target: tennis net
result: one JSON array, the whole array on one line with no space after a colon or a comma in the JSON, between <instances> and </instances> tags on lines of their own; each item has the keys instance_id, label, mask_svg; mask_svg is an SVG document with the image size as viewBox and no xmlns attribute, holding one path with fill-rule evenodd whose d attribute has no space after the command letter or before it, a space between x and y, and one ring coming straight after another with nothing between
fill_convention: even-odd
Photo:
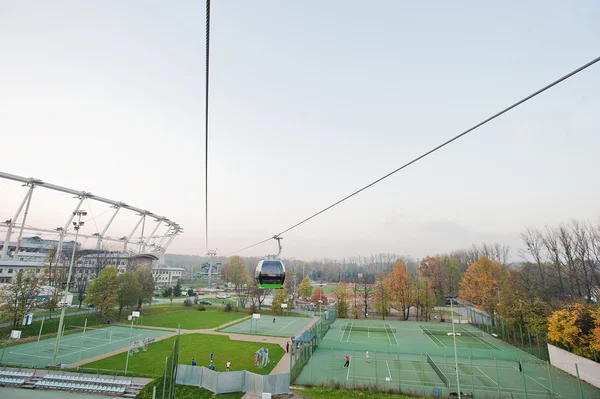
<instances>
[{"instance_id":1,"label":"tennis net","mask_svg":"<svg viewBox=\"0 0 600 399\"><path fill-rule=\"evenodd\" d=\"M426 354L427 361L438 375L439 377L445 385L445 386L449 388L449 381L447 377L428 354Z\"/></svg>"},{"instance_id":2,"label":"tennis net","mask_svg":"<svg viewBox=\"0 0 600 399\"><path fill-rule=\"evenodd\" d=\"M396 332L396 328L394 328L387 326L379 326L375 327L365 326L359 326L351 324L347 324L342 327L343 330L360 331L375 332L388 333L392 333Z\"/></svg>"},{"instance_id":3,"label":"tennis net","mask_svg":"<svg viewBox=\"0 0 600 399\"><path fill-rule=\"evenodd\" d=\"M422 329L422 334L426 334L432 336L444 336L451 335L453 331L444 330L440 330ZM455 333L458 336L476 337L481 338L485 336L483 332L479 331L474 332L457 330Z\"/></svg>"}]
</instances>

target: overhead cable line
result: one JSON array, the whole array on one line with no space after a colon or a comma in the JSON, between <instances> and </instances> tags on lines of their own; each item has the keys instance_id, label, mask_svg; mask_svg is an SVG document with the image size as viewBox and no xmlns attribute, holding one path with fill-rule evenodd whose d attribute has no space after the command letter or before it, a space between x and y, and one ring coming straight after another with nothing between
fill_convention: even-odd
<instances>
[{"instance_id":1,"label":"overhead cable line","mask_svg":"<svg viewBox=\"0 0 600 399\"><path fill-rule=\"evenodd\" d=\"M209 249L208 244L208 151L209 137L208 133L209 113L209 57L210 35L210 0L206 0L206 51L205 56L206 60L205 69L205 240L206 252L208 253Z\"/></svg>"},{"instance_id":2,"label":"overhead cable line","mask_svg":"<svg viewBox=\"0 0 600 399\"><path fill-rule=\"evenodd\" d=\"M547 85L504 109L461 133L430 150L389 173L374 181L336 202L317 212L275 235L259 242L228 254L227 256L241 252L266 242L287 232L301 225L367 189L398 172L413 164L462 137L493 120L542 93L575 75L600 61L600 56Z\"/></svg>"}]
</instances>

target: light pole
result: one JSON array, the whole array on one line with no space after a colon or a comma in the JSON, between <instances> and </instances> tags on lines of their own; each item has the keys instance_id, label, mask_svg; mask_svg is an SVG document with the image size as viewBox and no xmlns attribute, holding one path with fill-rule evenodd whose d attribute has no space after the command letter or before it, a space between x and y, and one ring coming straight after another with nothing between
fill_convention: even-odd
<instances>
[{"instance_id":1,"label":"light pole","mask_svg":"<svg viewBox=\"0 0 600 399\"><path fill-rule=\"evenodd\" d=\"M452 328L453 332L453 345L454 349L455 367L455 374L457 386L457 390L459 398L462 397L460 390L459 372L458 367L457 355L456 338L456 334L454 320L454 316L453 307L454 297L450 297L451 307Z\"/></svg>"},{"instance_id":2,"label":"light pole","mask_svg":"<svg viewBox=\"0 0 600 399\"><path fill-rule=\"evenodd\" d=\"M72 251L71 260L69 266L69 271L61 308L61 312L57 334L54 350L52 364L56 364L56 361L59 349L62 330L64 322L64 318L67 299L69 291L69 286L71 281L73 266L77 244L78 235L79 229L85 224L81 220L81 216L88 216L86 211L79 210L73 213L74 215L78 216L78 222L73 222L73 226L76 232L75 238Z\"/></svg>"}]
</instances>

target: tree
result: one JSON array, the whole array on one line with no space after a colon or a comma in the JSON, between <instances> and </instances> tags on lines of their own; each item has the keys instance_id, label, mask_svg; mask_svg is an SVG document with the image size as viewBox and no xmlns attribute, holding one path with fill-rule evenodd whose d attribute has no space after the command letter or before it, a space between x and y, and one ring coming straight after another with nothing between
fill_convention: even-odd
<instances>
[{"instance_id":1,"label":"tree","mask_svg":"<svg viewBox=\"0 0 600 399\"><path fill-rule=\"evenodd\" d=\"M154 277L151 270L148 268L142 268L134 272L136 277L141 286L141 291L140 296L138 300L138 308L141 309L143 305L144 301L151 304L154 294L154 288L155 284Z\"/></svg>"},{"instance_id":2,"label":"tree","mask_svg":"<svg viewBox=\"0 0 600 399\"><path fill-rule=\"evenodd\" d=\"M572 350L578 349L583 351L582 355L591 357L591 349L595 348L594 342L595 328L598 315L598 311L587 305L576 303L554 312L549 319L548 332L548 338Z\"/></svg>"},{"instance_id":3,"label":"tree","mask_svg":"<svg viewBox=\"0 0 600 399\"><path fill-rule=\"evenodd\" d=\"M498 261L492 260L485 257L481 257L468 268L460 284L459 294L462 299L470 302L476 306L484 310L493 317L496 314L499 295L498 291L505 281L506 277L506 270Z\"/></svg>"},{"instance_id":4,"label":"tree","mask_svg":"<svg viewBox=\"0 0 600 399\"><path fill-rule=\"evenodd\" d=\"M239 298L240 306L244 308L249 297L250 291L248 286L251 284L251 280L247 264L239 256L235 256L230 260L229 264L224 265L221 270L222 272L222 278L234 285L234 291Z\"/></svg>"},{"instance_id":5,"label":"tree","mask_svg":"<svg viewBox=\"0 0 600 399\"><path fill-rule=\"evenodd\" d=\"M301 282L299 286L298 291L299 295L303 297L310 297L313 291L313 288L310 280L308 276L305 276Z\"/></svg>"},{"instance_id":6,"label":"tree","mask_svg":"<svg viewBox=\"0 0 600 399\"><path fill-rule=\"evenodd\" d=\"M268 290L259 288L256 284L250 284L249 290L249 294L252 302L252 305L258 309L259 310L261 309L264 302L268 293Z\"/></svg>"},{"instance_id":7,"label":"tree","mask_svg":"<svg viewBox=\"0 0 600 399\"><path fill-rule=\"evenodd\" d=\"M173 296L173 287L167 287L165 288L164 288L161 294L164 298L168 298Z\"/></svg>"},{"instance_id":8,"label":"tree","mask_svg":"<svg viewBox=\"0 0 600 399\"><path fill-rule=\"evenodd\" d=\"M119 306L119 318L120 320L122 309L125 307L129 307L137 305L142 293L142 287L137 278L136 274L132 272L126 272L118 276L117 302Z\"/></svg>"},{"instance_id":9,"label":"tree","mask_svg":"<svg viewBox=\"0 0 600 399\"><path fill-rule=\"evenodd\" d=\"M359 277L360 287L360 293L363 299L364 311L363 313L365 318L367 317L368 313L368 302L374 291L373 286L370 279L364 274Z\"/></svg>"},{"instance_id":10,"label":"tree","mask_svg":"<svg viewBox=\"0 0 600 399\"><path fill-rule=\"evenodd\" d=\"M421 262L418 270L420 275L421 276L429 279L432 288L436 299L437 303L444 303L444 262L440 256L426 256Z\"/></svg>"},{"instance_id":11,"label":"tree","mask_svg":"<svg viewBox=\"0 0 600 399\"><path fill-rule=\"evenodd\" d=\"M462 275L460 265L455 259L447 256L444 260L444 264L443 266L444 270L443 275L444 275L443 282L443 291L446 295L454 297L458 294L459 288L459 283L461 279Z\"/></svg>"},{"instance_id":12,"label":"tree","mask_svg":"<svg viewBox=\"0 0 600 399\"><path fill-rule=\"evenodd\" d=\"M376 311L380 313L385 320L385 315L389 313L390 303L392 296L389 290L386 276L384 272L381 272L376 275L376 279L374 297L375 300L374 303Z\"/></svg>"},{"instance_id":13,"label":"tree","mask_svg":"<svg viewBox=\"0 0 600 399\"><path fill-rule=\"evenodd\" d=\"M276 290L276 292L274 298L272 302L272 308L274 312L278 314L282 312L281 304L287 303L289 308L288 297L288 293L286 288L282 287L281 289Z\"/></svg>"},{"instance_id":14,"label":"tree","mask_svg":"<svg viewBox=\"0 0 600 399\"><path fill-rule=\"evenodd\" d=\"M3 289L0 293L0 310L2 310L4 318L11 321L13 328L17 327L19 322L24 316L40 306L42 302L40 296L42 279L37 276L35 272L32 270L27 272L19 271L13 279L12 283Z\"/></svg>"},{"instance_id":15,"label":"tree","mask_svg":"<svg viewBox=\"0 0 600 399\"><path fill-rule=\"evenodd\" d=\"M594 324L595 326L592 332L591 342L590 346L592 350L596 352L600 352L600 309L596 309L593 314L595 321L594 319Z\"/></svg>"},{"instance_id":16,"label":"tree","mask_svg":"<svg viewBox=\"0 0 600 399\"><path fill-rule=\"evenodd\" d=\"M410 286L412 280L406 264L403 261L397 260L393 267L390 275L386 279L387 288L391 300L398 303L402 311L404 320L408 320L410 309L412 302Z\"/></svg>"},{"instance_id":17,"label":"tree","mask_svg":"<svg viewBox=\"0 0 600 399\"><path fill-rule=\"evenodd\" d=\"M337 310L337 317L342 318L347 318L348 314L348 306L347 297L348 295L346 286L343 282L338 283L336 294L337 294L337 302L336 306Z\"/></svg>"},{"instance_id":18,"label":"tree","mask_svg":"<svg viewBox=\"0 0 600 399\"><path fill-rule=\"evenodd\" d=\"M98 276L89 286L87 291L86 302L87 304L93 303L98 310L104 315L108 315L112 311L116 304L118 295L117 293L119 285L118 280L118 269L114 266L110 266L101 270Z\"/></svg>"},{"instance_id":19,"label":"tree","mask_svg":"<svg viewBox=\"0 0 600 399\"><path fill-rule=\"evenodd\" d=\"M173 296L178 297L182 296L182 287L180 282L179 279L173 289Z\"/></svg>"},{"instance_id":20,"label":"tree","mask_svg":"<svg viewBox=\"0 0 600 399\"><path fill-rule=\"evenodd\" d=\"M311 301L315 306L318 306L319 304L319 300L323 300L324 291L322 287L318 287L312 292Z\"/></svg>"}]
</instances>

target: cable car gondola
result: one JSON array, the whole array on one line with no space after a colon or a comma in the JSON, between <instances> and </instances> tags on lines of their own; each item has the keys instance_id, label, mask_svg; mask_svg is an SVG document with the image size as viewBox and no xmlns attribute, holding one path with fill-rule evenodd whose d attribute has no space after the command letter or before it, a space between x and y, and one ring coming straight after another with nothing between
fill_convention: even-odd
<instances>
[{"instance_id":1,"label":"cable car gondola","mask_svg":"<svg viewBox=\"0 0 600 399\"><path fill-rule=\"evenodd\" d=\"M276 236L272 237L278 241L279 251L276 255L273 256L269 255L259 262L255 271L255 277L258 288L265 289L281 289L285 281L285 268L283 262L278 258L282 248L280 243L281 237Z\"/></svg>"}]
</instances>

